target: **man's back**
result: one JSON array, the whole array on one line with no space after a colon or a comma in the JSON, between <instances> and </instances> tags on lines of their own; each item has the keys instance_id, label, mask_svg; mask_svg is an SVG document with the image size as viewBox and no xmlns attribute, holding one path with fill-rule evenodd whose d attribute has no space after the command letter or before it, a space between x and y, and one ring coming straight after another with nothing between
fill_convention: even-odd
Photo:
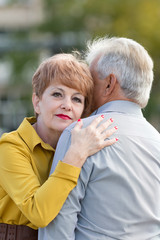
<instances>
[{"instance_id":1,"label":"man's back","mask_svg":"<svg viewBox=\"0 0 160 240\"><path fill-rule=\"evenodd\" d=\"M71 193L58 216L48 227L47 234L51 233L53 239L97 240L119 239L124 240L146 240L150 239L155 240L160 239L160 135L142 116L140 108L135 103L124 101L114 101L99 108L96 114L104 114L106 119L112 117L118 126L118 130L116 134L120 140L117 143L102 150L88 159L82 169L77 187ZM84 125L89 123L90 119L85 121ZM47 237L47 240L52 239Z\"/></svg>"}]
</instances>

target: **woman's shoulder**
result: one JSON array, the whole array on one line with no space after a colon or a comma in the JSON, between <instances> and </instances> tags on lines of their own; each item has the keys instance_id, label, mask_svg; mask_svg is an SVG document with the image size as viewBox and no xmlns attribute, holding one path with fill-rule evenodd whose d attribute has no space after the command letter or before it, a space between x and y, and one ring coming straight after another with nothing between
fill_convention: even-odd
<instances>
[{"instance_id":1,"label":"woman's shoulder","mask_svg":"<svg viewBox=\"0 0 160 240\"><path fill-rule=\"evenodd\" d=\"M0 145L3 144L7 144L5 143L16 145L23 145L24 147L25 143L25 138L32 130L33 132L33 128L31 127L31 123L35 121L36 120L32 117L28 118L24 118L24 119L16 130L11 131L7 133L3 133L0 139Z\"/></svg>"},{"instance_id":2,"label":"woman's shoulder","mask_svg":"<svg viewBox=\"0 0 160 240\"><path fill-rule=\"evenodd\" d=\"M7 133L5 133L1 136L0 141L0 152L3 153L8 154L13 152L14 151L15 153L15 150L22 151L24 152L25 148L24 147L24 143L20 136L19 135L17 130Z\"/></svg>"},{"instance_id":3,"label":"woman's shoulder","mask_svg":"<svg viewBox=\"0 0 160 240\"><path fill-rule=\"evenodd\" d=\"M0 139L0 153L1 151L0 160L1 164L3 163L4 165L4 160L6 165L11 163L13 158L18 159L24 156L31 158L30 157L30 152L27 145L26 144L18 133L18 131L16 130L8 133L4 133ZM5 160L6 158L7 160L6 162Z\"/></svg>"},{"instance_id":4,"label":"woman's shoulder","mask_svg":"<svg viewBox=\"0 0 160 240\"><path fill-rule=\"evenodd\" d=\"M17 130L13 131L7 133L3 133L0 139L0 145L1 143L10 142L15 142L19 140L17 139L19 139Z\"/></svg>"}]
</instances>

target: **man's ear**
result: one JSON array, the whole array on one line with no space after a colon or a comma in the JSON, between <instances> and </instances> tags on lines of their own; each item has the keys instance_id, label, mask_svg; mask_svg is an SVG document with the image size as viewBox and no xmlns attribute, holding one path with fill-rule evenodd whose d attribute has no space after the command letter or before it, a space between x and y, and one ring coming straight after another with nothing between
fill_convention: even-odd
<instances>
[{"instance_id":1,"label":"man's ear","mask_svg":"<svg viewBox=\"0 0 160 240\"><path fill-rule=\"evenodd\" d=\"M106 82L105 93L106 95L110 95L114 89L115 87L115 85L117 81L116 76L114 74L110 74L105 80Z\"/></svg>"},{"instance_id":2,"label":"man's ear","mask_svg":"<svg viewBox=\"0 0 160 240\"><path fill-rule=\"evenodd\" d=\"M32 96L32 101L35 113L40 114L40 109L39 104L40 100L38 96L37 97L36 93L33 93Z\"/></svg>"}]
</instances>

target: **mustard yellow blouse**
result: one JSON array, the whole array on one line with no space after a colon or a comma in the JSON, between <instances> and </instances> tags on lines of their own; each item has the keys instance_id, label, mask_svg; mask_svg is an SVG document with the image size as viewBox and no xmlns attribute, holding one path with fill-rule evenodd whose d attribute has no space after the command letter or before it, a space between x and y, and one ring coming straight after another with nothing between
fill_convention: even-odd
<instances>
[{"instance_id":1,"label":"mustard yellow blouse","mask_svg":"<svg viewBox=\"0 0 160 240\"><path fill-rule=\"evenodd\" d=\"M49 145L43 142L34 129L31 124L32 124L36 121L34 117L30 118L25 118L17 130L3 135L0 140L0 223L14 224L21 225L26 225L34 229L48 225L48 223L56 217L67 197L69 193L76 185L80 172L80 168L75 167L64 163L60 161L57 166L55 172L48 178L53 157L55 150Z\"/></svg>"}]
</instances>

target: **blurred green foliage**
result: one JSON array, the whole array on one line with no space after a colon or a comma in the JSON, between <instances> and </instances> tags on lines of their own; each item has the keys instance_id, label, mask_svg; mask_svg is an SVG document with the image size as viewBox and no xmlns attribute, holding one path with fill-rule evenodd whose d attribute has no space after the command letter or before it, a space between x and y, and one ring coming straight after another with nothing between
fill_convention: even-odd
<instances>
[{"instance_id":1,"label":"blurred green foliage","mask_svg":"<svg viewBox=\"0 0 160 240\"><path fill-rule=\"evenodd\" d=\"M154 69L155 77L150 100L148 105L144 111L144 115L150 120L155 116L160 126L160 82L159 78L160 74L160 69L159 65L160 61L160 33L159 29L160 19L160 0L136 0L132 1L128 0L78 0L45 0L44 3L46 20L40 27L39 30L43 32L51 32L54 34L60 34L66 31L82 32L86 35L86 39L107 35L112 36L126 37L134 39L145 47L151 56L154 62ZM81 48L85 49L85 42L82 42Z\"/></svg>"},{"instance_id":2,"label":"blurred green foliage","mask_svg":"<svg viewBox=\"0 0 160 240\"><path fill-rule=\"evenodd\" d=\"M160 61L160 33L159 29L160 19L160 0L83 0L42 0L44 9L44 21L39 25L25 31L17 33L17 39L21 39L21 41L36 34L40 34L40 36L53 36L53 38L61 36L65 33L74 33L77 35L83 35L82 39L78 45L72 47L73 49L77 48L81 51L85 49L86 40L96 37L101 37L106 35L111 36L126 37L134 39L145 47L151 56L154 62L154 69L155 77L150 100L148 105L144 110L144 114L146 117L155 127L160 129L160 82L159 78L160 74L160 69L159 65ZM25 81L24 69L26 73L30 67L32 74L36 66L38 66L38 53L36 47L34 52L33 49L25 52L17 51L12 51L9 53L14 62L14 70L15 74L13 77L13 82L17 83L17 81ZM70 47L67 48L63 45L63 40L58 51L71 51ZM54 49L50 49L52 54L54 53Z\"/></svg>"}]
</instances>

